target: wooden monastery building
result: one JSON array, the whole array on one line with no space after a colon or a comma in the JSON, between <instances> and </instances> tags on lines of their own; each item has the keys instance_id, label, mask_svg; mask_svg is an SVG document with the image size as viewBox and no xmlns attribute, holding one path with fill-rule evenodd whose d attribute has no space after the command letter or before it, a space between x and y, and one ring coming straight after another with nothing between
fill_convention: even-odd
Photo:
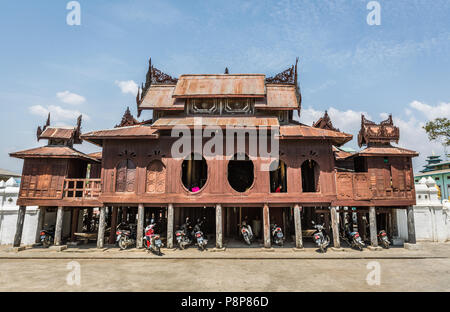
<instances>
[{"instance_id":1,"label":"wooden monastery building","mask_svg":"<svg viewBox=\"0 0 450 312\"><path fill-rule=\"evenodd\" d=\"M24 161L18 204L20 208L15 245L20 245L25 206L39 206L43 217L48 210L56 211L55 246L84 236L78 232L94 233L100 248L107 242L115 243L115 227L122 222L137 223L137 247L142 247L143 228L152 217L159 222L161 234L169 248L174 246L174 231L189 217L193 220L205 217L208 237L221 249L227 241L239 241L239 225L244 218L262 220L260 238L265 248L270 246L270 224L280 224L292 246L302 248L312 228L311 221L324 223L331 234L334 247L341 247L340 237L345 215L352 214L359 232L376 247L379 229L385 229L391 237L396 235L395 209L406 209L408 214L409 243L415 243L414 222L411 206L415 204L412 158L418 153L390 145L399 140L399 128L394 125L391 117L377 124L362 116L358 142L362 150L355 153L346 152L341 146L353 139L351 135L334 128L327 113L310 127L293 119L294 110L301 116L301 95L298 83L297 63L274 77L267 77L263 74L230 74L226 68L225 74L185 75L175 79L155 68L150 62L146 80L136 97L138 118L143 110L153 110L153 120L139 122L127 109L121 123L110 129L81 133L81 115L76 126L71 128L51 127L49 118L43 128L38 127L37 140L49 140L46 146L9 154ZM102 147L102 152L88 155L78 151L73 146L86 141ZM174 153L181 132L190 144L192 149L181 156ZM70 235L63 237L63 217L70 213ZM277 150L277 155L269 157L262 151L261 146ZM211 149L212 137L219 144ZM92 227L91 220L97 216L97 224ZM214 149L214 154L204 152Z\"/></svg>"}]
</instances>

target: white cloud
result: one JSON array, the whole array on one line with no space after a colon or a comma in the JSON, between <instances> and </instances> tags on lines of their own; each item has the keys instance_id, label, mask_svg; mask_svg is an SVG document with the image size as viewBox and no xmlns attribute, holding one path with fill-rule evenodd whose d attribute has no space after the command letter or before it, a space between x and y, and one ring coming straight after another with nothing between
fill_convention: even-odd
<instances>
[{"instance_id":1,"label":"white cloud","mask_svg":"<svg viewBox=\"0 0 450 312\"><path fill-rule=\"evenodd\" d=\"M115 84L121 89L122 93L129 93L133 95L136 95L138 91L138 86L133 80L123 81L117 81L116 79Z\"/></svg>"},{"instance_id":2,"label":"white cloud","mask_svg":"<svg viewBox=\"0 0 450 312\"><path fill-rule=\"evenodd\" d=\"M64 91L56 93L57 98L59 98L62 102L73 105L78 105L84 103L86 100L83 96L76 94L66 90L67 91Z\"/></svg>"},{"instance_id":3,"label":"white cloud","mask_svg":"<svg viewBox=\"0 0 450 312\"><path fill-rule=\"evenodd\" d=\"M52 122L60 122L66 120L72 120L76 119L79 115L83 115L83 120L89 120L90 118L88 115L84 114L77 110L73 110L65 109L60 106L52 105L45 107L41 105L35 105L30 107L29 106L29 110L32 114L43 117L47 117L47 116L50 111Z\"/></svg>"},{"instance_id":4,"label":"white cloud","mask_svg":"<svg viewBox=\"0 0 450 312\"><path fill-rule=\"evenodd\" d=\"M430 142L424 129L422 128L427 120L441 116L449 116L448 110L449 108L449 103L441 103L436 106L432 106L415 101L409 105L421 113L420 116L414 116L411 110L406 107L404 115L393 116L394 124L400 128L400 138L398 146L419 152L419 157L413 158L414 169L415 173L422 169L425 162L426 157L434 153L438 155L443 155L443 146L436 142ZM363 114L369 119L377 123L385 119L389 116L385 111L378 114L379 118L374 120L367 112L348 110L344 111L331 107L327 110L334 127L338 128L342 131L353 135L353 140L345 145L347 146L357 148L357 135L360 129L361 121L361 114ZM302 108L300 121L304 124L310 125L324 115L324 111L320 111L310 107Z\"/></svg>"},{"instance_id":5,"label":"white cloud","mask_svg":"<svg viewBox=\"0 0 450 312\"><path fill-rule=\"evenodd\" d=\"M361 114L363 114L369 119L372 117L366 112L356 111L350 110L342 111L337 109L331 106L327 111L329 115L334 127L344 132L355 135L359 132L361 121ZM309 107L301 109L301 116L300 121L307 125L311 125L321 117L322 117L325 111L319 111Z\"/></svg>"},{"instance_id":6,"label":"white cloud","mask_svg":"<svg viewBox=\"0 0 450 312\"><path fill-rule=\"evenodd\" d=\"M441 102L436 106L432 106L418 101L414 101L410 103L410 107L413 108L427 117L427 119L431 120L440 117L445 117L450 118L450 102L448 103Z\"/></svg>"}]
</instances>

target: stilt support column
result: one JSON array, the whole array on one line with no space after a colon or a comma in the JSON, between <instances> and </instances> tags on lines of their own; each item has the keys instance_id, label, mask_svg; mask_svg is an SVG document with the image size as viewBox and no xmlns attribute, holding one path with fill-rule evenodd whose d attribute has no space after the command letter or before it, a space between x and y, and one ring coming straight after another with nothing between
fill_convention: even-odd
<instances>
[{"instance_id":1,"label":"stilt support column","mask_svg":"<svg viewBox=\"0 0 450 312\"><path fill-rule=\"evenodd\" d=\"M294 218L295 234L296 248L303 248L302 230L301 221L301 209L300 205L296 204L294 206Z\"/></svg>"},{"instance_id":2,"label":"stilt support column","mask_svg":"<svg viewBox=\"0 0 450 312\"><path fill-rule=\"evenodd\" d=\"M168 204L167 223L167 248L173 248L173 242L174 224L174 208L173 204Z\"/></svg>"},{"instance_id":3,"label":"stilt support column","mask_svg":"<svg viewBox=\"0 0 450 312\"><path fill-rule=\"evenodd\" d=\"M100 213L98 227L97 247L98 248L103 248L104 246L105 227L106 225L106 207L102 206L104 207L100 207Z\"/></svg>"}]
</instances>

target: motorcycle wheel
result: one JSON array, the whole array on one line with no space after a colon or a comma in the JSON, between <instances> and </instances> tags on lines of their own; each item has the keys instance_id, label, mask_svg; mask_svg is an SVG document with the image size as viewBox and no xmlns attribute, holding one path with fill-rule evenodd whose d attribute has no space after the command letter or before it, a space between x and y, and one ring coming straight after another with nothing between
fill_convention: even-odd
<instances>
[{"instance_id":1,"label":"motorcycle wheel","mask_svg":"<svg viewBox=\"0 0 450 312\"><path fill-rule=\"evenodd\" d=\"M389 249L389 243L387 242L383 242L383 245L385 249Z\"/></svg>"},{"instance_id":2,"label":"motorcycle wheel","mask_svg":"<svg viewBox=\"0 0 450 312\"><path fill-rule=\"evenodd\" d=\"M127 244L124 238L122 237L121 237L118 243L119 247L121 250L125 250L127 248Z\"/></svg>"},{"instance_id":3,"label":"motorcycle wheel","mask_svg":"<svg viewBox=\"0 0 450 312\"><path fill-rule=\"evenodd\" d=\"M244 238L244 239L247 244L247 245L251 245L250 239L247 237Z\"/></svg>"},{"instance_id":4,"label":"motorcycle wheel","mask_svg":"<svg viewBox=\"0 0 450 312\"><path fill-rule=\"evenodd\" d=\"M358 244L358 247L360 251L363 251L363 246Z\"/></svg>"},{"instance_id":5,"label":"motorcycle wheel","mask_svg":"<svg viewBox=\"0 0 450 312\"><path fill-rule=\"evenodd\" d=\"M50 236L46 236L43 241L42 244L44 248L50 248L48 247L52 244L52 240Z\"/></svg>"},{"instance_id":6,"label":"motorcycle wheel","mask_svg":"<svg viewBox=\"0 0 450 312\"><path fill-rule=\"evenodd\" d=\"M324 249L322 245L320 247L321 253L324 253Z\"/></svg>"}]
</instances>

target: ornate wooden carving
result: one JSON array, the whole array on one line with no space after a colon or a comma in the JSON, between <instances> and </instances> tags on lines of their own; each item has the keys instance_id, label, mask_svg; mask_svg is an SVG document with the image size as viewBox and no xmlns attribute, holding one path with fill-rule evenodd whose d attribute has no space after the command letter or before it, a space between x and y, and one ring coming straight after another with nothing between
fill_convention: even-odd
<instances>
[{"instance_id":1,"label":"ornate wooden carving","mask_svg":"<svg viewBox=\"0 0 450 312\"><path fill-rule=\"evenodd\" d=\"M287 84L294 84L295 82L295 72L294 65L291 66L291 67L276 75L272 77L266 78L266 82L268 83Z\"/></svg>"},{"instance_id":2,"label":"ornate wooden carving","mask_svg":"<svg viewBox=\"0 0 450 312\"><path fill-rule=\"evenodd\" d=\"M322 117L314 123L313 122L313 127L323 129L335 131L339 132L340 130L336 128L333 127L331 120L326 110L323 117Z\"/></svg>"},{"instance_id":3,"label":"ornate wooden carving","mask_svg":"<svg viewBox=\"0 0 450 312\"><path fill-rule=\"evenodd\" d=\"M140 122L134 118L129 109L129 107L128 106L122 118L121 123L115 126L115 128L123 127L132 126L140 124Z\"/></svg>"},{"instance_id":4,"label":"ornate wooden carving","mask_svg":"<svg viewBox=\"0 0 450 312\"><path fill-rule=\"evenodd\" d=\"M177 84L178 79L171 76L165 73L153 66L151 62L151 57L149 63L148 71L147 71L145 84L142 83L140 91L138 88L138 93L136 97L136 100L138 108L138 117L140 114L139 105L141 104L143 99L148 91L148 90L152 84Z\"/></svg>"},{"instance_id":5,"label":"ornate wooden carving","mask_svg":"<svg viewBox=\"0 0 450 312\"><path fill-rule=\"evenodd\" d=\"M77 119L77 125L73 138L75 144L80 144L82 143L82 139L80 138L81 132L82 115L80 115Z\"/></svg>"},{"instance_id":6,"label":"ornate wooden carving","mask_svg":"<svg viewBox=\"0 0 450 312\"><path fill-rule=\"evenodd\" d=\"M37 131L37 138L38 142L40 140L40 136L45 129L49 126L50 126L50 113L49 111L48 116L46 123L43 127L42 130L40 126L38 126Z\"/></svg>"},{"instance_id":7,"label":"ornate wooden carving","mask_svg":"<svg viewBox=\"0 0 450 312\"><path fill-rule=\"evenodd\" d=\"M147 168L146 181L146 191L150 193L165 193L166 173L166 169L164 165L161 160L154 160L150 162Z\"/></svg>"},{"instance_id":8,"label":"ornate wooden carving","mask_svg":"<svg viewBox=\"0 0 450 312\"><path fill-rule=\"evenodd\" d=\"M362 114L361 123L361 129L358 136L358 144L361 148L362 145L368 145L372 143L387 144L393 141L398 143L399 139L399 128L393 125L392 114L385 120L377 124L374 122L367 119Z\"/></svg>"},{"instance_id":9,"label":"ornate wooden carving","mask_svg":"<svg viewBox=\"0 0 450 312\"><path fill-rule=\"evenodd\" d=\"M136 170L136 166L131 159L125 159L120 161L116 168L116 192L134 192L135 186Z\"/></svg>"}]
</instances>

